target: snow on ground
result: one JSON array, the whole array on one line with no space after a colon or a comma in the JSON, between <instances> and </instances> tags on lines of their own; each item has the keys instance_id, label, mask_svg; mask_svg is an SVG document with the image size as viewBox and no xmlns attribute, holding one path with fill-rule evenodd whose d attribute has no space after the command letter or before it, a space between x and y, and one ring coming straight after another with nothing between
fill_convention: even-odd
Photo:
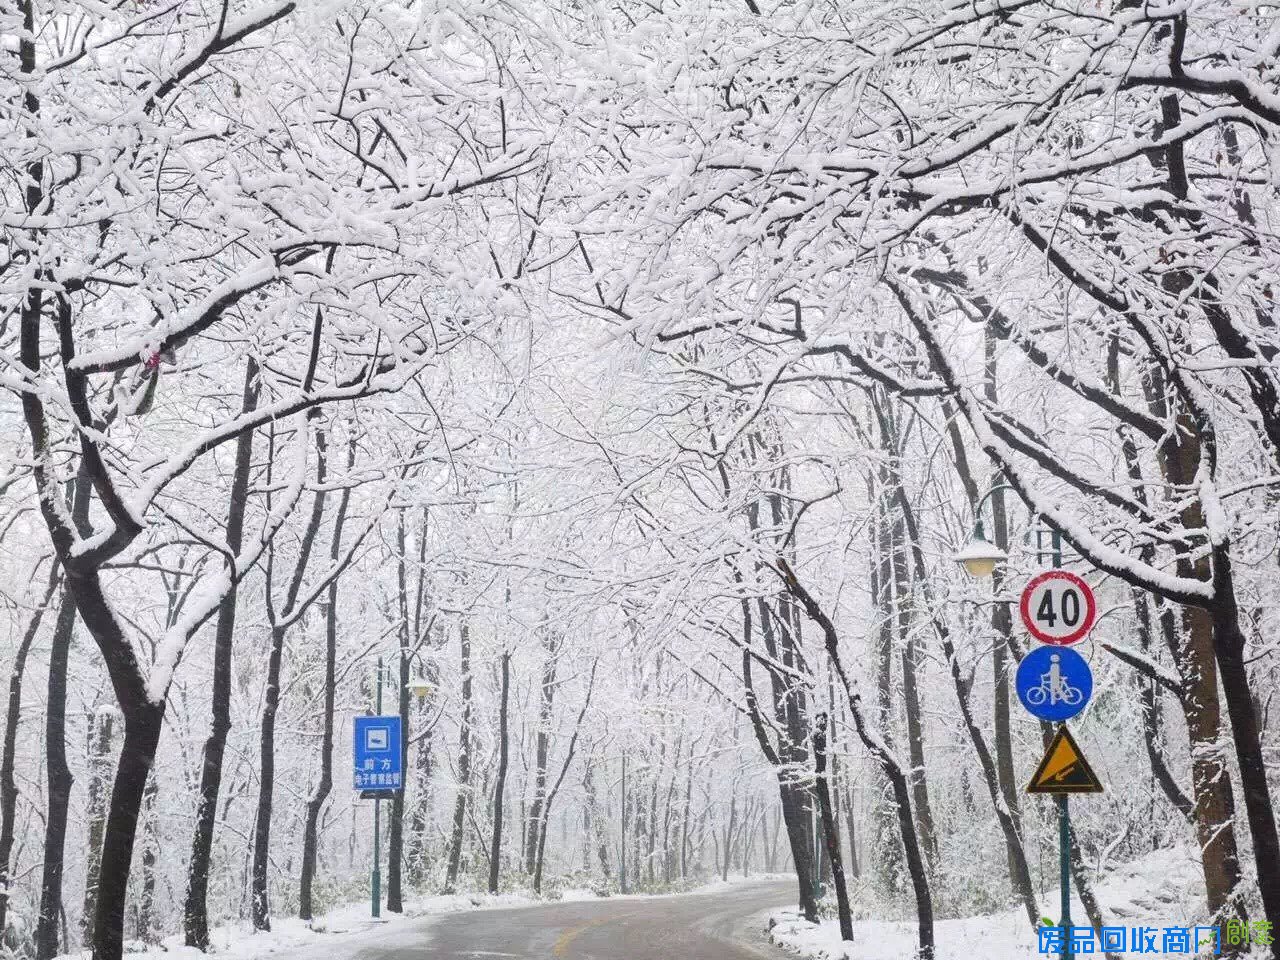
<instances>
[{"instance_id":1,"label":"snow on ground","mask_svg":"<svg viewBox=\"0 0 1280 960\"><path fill-rule=\"evenodd\" d=\"M383 911L381 919L372 919L368 900L337 907L310 923L291 917L272 917L272 931L255 933L248 921L217 927L210 932L211 948L208 954L184 945L181 933L167 938L159 945L146 946L136 940L125 944L128 960L208 960L211 955L223 960L314 960L322 955L326 960L347 958L372 945L389 948L421 942L424 921L458 912L534 906L551 903L591 901L604 898L588 888L567 888L545 898L519 893L494 895L470 893L416 897L406 900L404 913L399 915ZM713 881L688 892L711 893L727 890L744 883L754 883L790 875L755 875ZM63 955L55 960L88 960L88 950ZM654 895L644 894L610 895L610 900L632 900Z\"/></svg>"},{"instance_id":2,"label":"snow on ground","mask_svg":"<svg viewBox=\"0 0 1280 960\"><path fill-rule=\"evenodd\" d=\"M1115 868L1094 889L1106 922L1115 926L1188 927L1205 923L1202 874L1198 860L1185 847L1158 851L1140 860ZM772 940L790 951L811 960L910 960L918 943L915 921L855 921L853 943L841 942L837 920L832 919L813 925L799 918L793 909L772 914ZM1027 960L1045 957L1021 907L994 915L939 920L935 922L936 960ZM1039 895L1041 912L1056 919L1061 892L1056 888ZM1119 956L1188 957L1187 953L1144 952L1128 949ZM1078 899L1073 896L1072 917L1078 924L1087 916ZM1207 956L1212 952L1206 948L1198 956Z\"/></svg>"},{"instance_id":3,"label":"snow on ground","mask_svg":"<svg viewBox=\"0 0 1280 960\"><path fill-rule=\"evenodd\" d=\"M210 931L211 948L209 954L184 945L181 933L168 937L159 945L145 946L139 941L126 942L125 953L131 960L207 960L212 955L227 960L257 960L268 957L278 960L320 957L317 949L323 949L325 958L352 956L359 950L372 944L394 946L401 938L420 937L421 923L425 918L464 911L526 906L544 901L520 894L457 894L412 898L406 901L404 914L388 913L384 907L381 919L371 918L369 901L342 905L309 923L293 917L273 917L271 932L254 932L248 921L220 926ZM596 895L588 890L564 891L562 900L596 899ZM90 953L86 950L61 956L58 960L87 960Z\"/></svg>"}]
</instances>

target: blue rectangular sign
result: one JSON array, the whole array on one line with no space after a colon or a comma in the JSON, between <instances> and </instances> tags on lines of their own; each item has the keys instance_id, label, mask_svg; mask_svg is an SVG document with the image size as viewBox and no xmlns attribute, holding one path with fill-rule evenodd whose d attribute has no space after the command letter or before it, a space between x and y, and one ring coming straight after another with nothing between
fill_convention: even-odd
<instances>
[{"instance_id":1,"label":"blue rectangular sign","mask_svg":"<svg viewBox=\"0 0 1280 960\"><path fill-rule=\"evenodd\" d=\"M353 731L353 759L354 789L361 790L398 791L403 789L403 772L401 760L401 724L399 716L359 716L354 718Z\"/></svg>"}]
</instances>

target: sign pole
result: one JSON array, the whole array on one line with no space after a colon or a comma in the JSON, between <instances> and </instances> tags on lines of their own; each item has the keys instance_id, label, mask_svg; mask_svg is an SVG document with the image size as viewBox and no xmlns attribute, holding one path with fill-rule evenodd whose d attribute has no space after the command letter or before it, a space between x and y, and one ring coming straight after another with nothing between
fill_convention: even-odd
<instances>
[{"instance_id":1,"label":"sign pole","mask_svg":"<svg viewBox=\"0 0 1280 960\"><path fill-rule=\"evenodd\" d=\"M1061 956L1065 960L1071 960L1072 956L1071 940L1070 889L1070 840L1069 795L1060 793L1057 797L1059 815L1061 892L1061 916L1060 925L1063 931L1063 944Z\"/></svg>"},{"instance_id":2,"label":"sign pole","mask_svg":"<svg viewBox=\"0 0 1280 960\"><path fill-rule=\"evenodd\" d=\"M1071 960L1072 954L1071 941L1070 892L1070 840L1069 797L1066 793L1057 796L1059 813L1061 889L1061 910L1062 916L1060 923L1063 928L1064 938L1062 956L1063 960ZM1054 527L1051 535L1053 562L1055 568L1062 568L1062 540L1060 531Z\"/></svg>"},{"instance_id":3,"label":"sign pole","mask_svg":"<svg viewBox=\"0 0 1280 960\"><path fill-rule=\"evenodd\" d=\"M373 844L373 862L371 882L372 894L372 918L380 918L381 886L380 863L380 799L375 799L374 811ZM376 697L376 712L378 716L382 714L383 661L380 655L377 662Z\"/></svg>"}]
</instances>

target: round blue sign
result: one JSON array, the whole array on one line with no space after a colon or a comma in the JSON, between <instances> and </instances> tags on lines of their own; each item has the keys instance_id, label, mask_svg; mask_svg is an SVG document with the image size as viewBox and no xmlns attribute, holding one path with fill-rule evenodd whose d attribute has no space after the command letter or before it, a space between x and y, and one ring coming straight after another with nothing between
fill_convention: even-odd
<instances>
[{"instance_id":1,"label":"round blue sign","mask_svg":"<svg viewBox=\"0 0 1280 960\"><path fill-rule=\"evenodd\" d=\"M1064 721L1081 712L1092 695L1093 683L1092 673L1087 661L1072 649L1061 647L1040 647L1027 654L1020 663L1016 675L1016 689L1018 697L1025 709L1039 719L1049 721Z\"/></svg>"}]
</instances>

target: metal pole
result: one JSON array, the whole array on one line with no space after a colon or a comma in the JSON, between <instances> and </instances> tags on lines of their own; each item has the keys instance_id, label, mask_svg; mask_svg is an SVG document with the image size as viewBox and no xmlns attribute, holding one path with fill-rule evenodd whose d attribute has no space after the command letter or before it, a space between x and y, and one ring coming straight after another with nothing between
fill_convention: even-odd
<instances>
[{"instance_id":1,"label":"metal pole","mask_svg":"<svg viewBox=\"0 0 1280 960\"><path fill-rule=\"evenodd\" d=\"M375 799L373 843L373 862L371 882L372 894L372 918L380 918L381 894L380 853L380 799ZM383 705L382 699L383 677L383 661L381 655L377 661L376 700L376 713L381 716Z\"/></svg>"},{"instance_id":2,"label":"metal pole","mask_svg":"<svg viewBox=\"0 0 1280 960\"><path fill-rule=\"evenodd\" d=\"M1070 841L1069 796L1061 793L1057 798L1059 815L1061 894L1061 918L1060 923L1063 933L1063 946L1061 955L1064 960L1071 960L1072 954L1071 944L1070 883Z\"/></svg>"},{"instance_id":3,"label":"metal pole","mask_svg":"<svg viewBox=\"0 0 1280 960\"><path fill-rule=\"evenodd\" d=\"M1053 559L1054 567L1060 569L1063 563L1062 554L1062 538L1059 530L1055 529L1052 532L1052 541Z\"/></svg>"}]
</instances>

